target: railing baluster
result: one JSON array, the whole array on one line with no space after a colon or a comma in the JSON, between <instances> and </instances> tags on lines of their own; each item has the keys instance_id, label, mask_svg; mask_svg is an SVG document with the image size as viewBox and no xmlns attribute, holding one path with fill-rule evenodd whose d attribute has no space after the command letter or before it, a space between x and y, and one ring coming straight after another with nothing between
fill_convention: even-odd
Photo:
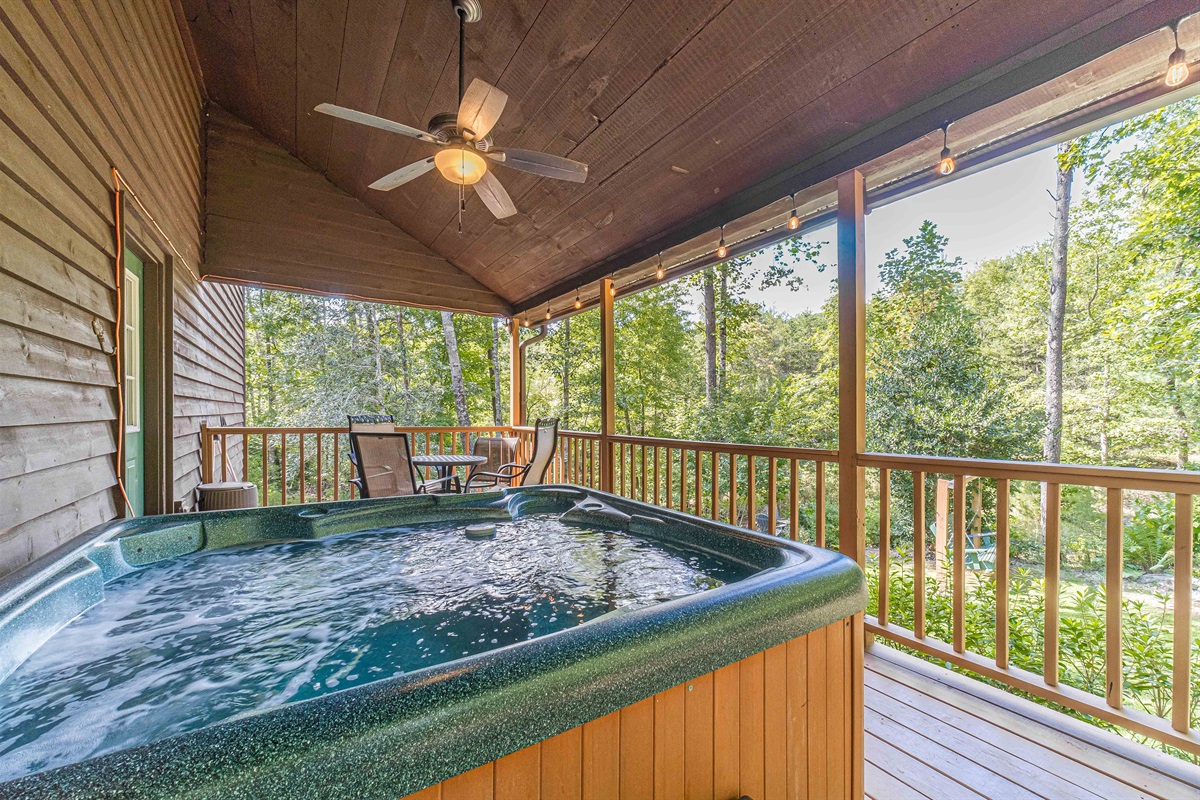
<instances>
[{"instance_id":1,"label":"railing baluster","mask_svg":"<svg viewBox=\"0 0 1200 800\"><path fill-rule=\"evenodd\" d=\"M793 458L789 460L789 524L790 538L794 541L799 541L799 498L798 475L798 459Z\"/></svg>"},{"instance_id":2,"label":"railing baluster","mask_svg":"<svg viewBox=\"0 0 1200 800\"><path fill-rule=\"evenodd\" d=\"M702 471L701 452L698 448L694 453L695 457L695 465L694 512L696 516L702 516Z\"/></svg>"},{"instance_id":3,"label":"railing baluster","mask_svg":"<svg viewBox=\"0 0 1200 800\"><path fill-rule=\"evenodd\" d=\"M769 535L776 536L777 510L777 461L775 457L768 457L768 464L769 471L768 478L768 496L767 503L768 521L767 526Z\"/></svg>"},{"instance_id":4,"label":"railing baluster","mask_svg":"<svg viewBox=\"0 0 1200 800\"><path fill-rule=\"evenodd\" d=\"M317 448L316 459L317 463L316 470L317 492L317 502L323 502L324 498L323 493L323 451L322 446L323 434L319 432L316 435L316 450Z\"/></svg>"},{"instance_id":5,"label":"railing baluster","mask_svg":"<svg viewBox=\"0 0 1200 800\"><path fill-rule=\"evenodd\" d=\"M917 639L925 639L926 567L926 555L925 530L926 522L925 499L925 473L921 471L913 471L913 516L914 564L914 634Z\"/></svg>"},{"instance_id":6,"label":"railing baluster","mask_svg":"<svg viewBox=\"0 0 1200 800\"><path fill-rule=\"evenodd\" d=\"M818 461L814 464L816 468L815 477L815 545L823 549L826 545L826 518L825 461Z\"/></svg>"},{"instance_id":7,"label":"railing baluster","mask_svg":"<svg viewBox=\"0 0 1200 800\"><path fill-rule=\"evenodd\" d=\"M268 493L268 468L269 464L268 451L268 436L264 432L261 436L261 471L262 493L260 499L260 505L265 506L269 505Z\"/></svg>"},{"instance_id":8,"label":"railing baluster","mask_svg":"<svg viewBox=\"0 0 1200 800\"><path fill-rule=\"evenodd\" d=\"M640 447L640 498L642 502L646 502L646 483L647 470L646 459L646 444Z\"/></svg>"},{"instance_id":9,"label":"railing baluster","mask_svg":"<svg viewBox=\"0 0 1200 800\"><path fill-rule=\"evenodd\" d=\"M221 436L221 479L223 482L229 480L228 475L228 455L227 450L228 434L223 433Z\"/></svg>"},{"instance_id":10,"label":"railing baluster","mask_svg":"<svg viewBox=\"0 0 1200 800\"><path fill-rule=\"evenodd\" d=\"M1190 727L1190 651L1192 638L1191 633L1193 552L1193 496L1189 494L1175 494L1174 590L1172 710L1172 727L1182 733L1187 733Z\"/></svg>"},{"instance_id":11,"label":"railing baluster","mask_svg":"<svg viewBox=\"0 0 1200 800\"><path fill-rule=\"evenodd\" d=\"M1010 483L1008 479L996 479L996 548L994 578L995 576L996 608L996 665L1004 670L1009 667L1009 569L1010 547Z\"/></svg>"},{"instance_id":12,"label":"railing baluster","mask_svg":"<svg viewBox=\"0 0 1200 800\"><path fill-rule=\"evenodd\" d=\"M960 474L953 477L953 544L952 589L953 645L955 652L961 653L965 652L965 587L966 571L965 567L966 491L967 477Z\"/></svg>"},{"instance_id":13,"label":"railing baluster","mask_svg":"<svg viewBox=\"0 0 1200 800\"><path fill-rule=\"evenodd\" d=\"M334 502L340 499L341 470L340 451L340 434L336 433L333 436L334 449L333 454L334 468L333 472L334 476L333 496Z\"/></svg>"},{"instance_id":14,"label":"railing baluster","mask_svg":"<svg viewBox=\"0 0 1200 800\"><path fill-rule=\"evenodd\" d=\"M673 461L672 450L669 446L664 448L664 452L666 469L666 488L664 498L664 506L667 508L673 508Z\"/></svg>"},{"instance_id":15,"label":"railing baluster","mask_svg":"<svg viewBox=\"0 0 1200 800\"><path fill-rule=\"evenodd\" d=\"M242 468L241 481L249 481L249 434L242 434L242 441L243 450L242 463Z\"/></svg>"},{"instance_id":16,"label":"railing baluster","mask_svg":"<svg viewBox=\"0 0 1200 800\"><path fill-rule=\"evenodd\" d=\"M879 476L879 555L877 619L882 626L888 626L890 581L890 469L880 468Z\"/></svg>"},{"instance_id":17,"label":"railing baluster","mask_svg":"<svg viewBox=\"0 0 1200 800\"><path fill-rule=\"evenodd\" d=\"M687 503L688 469L687 451L681 447L680 452L680 487L679 510L682 512L686 512Z\"/></svg>"},{"instance_id":18,"label":"railing baluster","mask_svg":"<svg viewBox=\"0 0 1200 800\"><path fill-rule=\"evenodd\" d=\"M1123 512L1124 494L1122 489L1108 488L1106 500L1106 582L1105 588L1106 624L1105 628L1106 652L1106 700L1109 706L1120 709L1123 703L1122 627L1123 585Z\"/></svg>"},{"instance_id":19,"label":"railing baluster","mask_svg":"<svg viewBox=\"0 0 1200 800\"><path fill-rule=\"evenodd\" d=\"M280 450L281 456L280 460L281 466L281 505L287 505L288 501L287 494L287 488L288 484L287 479L287 434L286 431L281 433L281 446Z\"/></svg>"},{"instance_id":20,"label":"railing baluster","mask_svg":"<svg viewBox=\"0 0 1200 800\"><path fill-rule=\"evenodd\" d=\"M1045 614L1044 637L1044 667L1043 676L1046 683L1051 686L1058 685L1059 643L1059 587L1061 524L1061 484L1047 483L1046 488L1047 499L1045 547Z\"/></svg>"},{"instance_id":21,"label":"railing baluster","mask_svg":"<svg viewBox=\"0 0 1200 800\"><path fill-rule=\"evenodd\" d=\"M729 524L736 526L739 524L738 497L738 455L730 451L729 458Z\"/></svg>"},{"instance_id":22,"label":"railing baluster","mask_svg":"<svg viewBox=\"0 0 1200 800\"><path fill-rule=\"evenodd\" d=\"M305 449L305 435L302 430L298 435L299 439L298 451L299 465L299 487L300 503L306 502L306 472Z\"/></svg>"},{"instance_id":23,"label":"railing baluster","mask_svg":"<svg viewBox=\"0 0 1200 800\"><path fill-rule=\"evenodd\" d=\"M661 505L660 484L660 447L655 445L653 451L653 482L654 504Z\"/></svg>"},{"instance_id":24,"label":"railing baluster","mask_svg":"<svg viewBox=\"0 0 1200 800\"><path fill-rule=\"evenodd\" d=\"M756 531L756 504L757 500L756 495L756 457L750 454L747 458L747 465L748 469L747 476L747 526L749 530Z\"/></svg>"},{"instance_id":25,"label":"railing baluster","mask_svg":"<svg viewBox=\"0 0 1200 800\"><path fill-rule=\"evenodd\" d=\"M710 516L713 521L719 520L720 512L719 483L719 454L715 449L710 452L710 492L711 498L710 507Z\"/></svg>"}]
</instances>

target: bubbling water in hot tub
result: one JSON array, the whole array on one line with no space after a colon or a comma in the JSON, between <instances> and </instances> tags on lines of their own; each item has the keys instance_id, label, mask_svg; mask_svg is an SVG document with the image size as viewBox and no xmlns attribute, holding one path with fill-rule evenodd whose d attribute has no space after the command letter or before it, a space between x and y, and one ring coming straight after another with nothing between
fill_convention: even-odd
<instances>
[{"instance_id":1,"label":"bubbling water in hot tub","mask_svg":"<svg viewBox=\"0 0 1200 800\"><path fill-rule=\"evenodd\" d=\"M152 565L107 584L106 599L55 635L0 686L0 781L204 727L243 713L308 698L432 666L579 625L610 612L641 607L748 577L754 569L701 552L669 549L625 533L574 526L542 514L497 524L496 539L471 542L458 527L441 523L362 532L308 541L198 553Z\"/></svg>"}]
</instances>

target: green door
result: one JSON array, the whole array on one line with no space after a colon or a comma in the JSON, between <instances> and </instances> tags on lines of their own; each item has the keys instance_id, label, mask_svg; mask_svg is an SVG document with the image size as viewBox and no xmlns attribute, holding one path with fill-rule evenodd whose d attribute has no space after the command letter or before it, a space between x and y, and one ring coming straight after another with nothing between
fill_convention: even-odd
<instances>
[{"instance_id":1,"label":"green door","mask_svg":"<svg viewBox=\"0 0 1200 800\"><path fill-rule=\"evenodd\" d=\"M123 341L125 429L125 483L126 493L135 515L142 515L144 508L144 415L143 379L144 371L143 344L143 262L127 249L124 254L125 274L123 301Z\"/></svg>"}]
</instances>

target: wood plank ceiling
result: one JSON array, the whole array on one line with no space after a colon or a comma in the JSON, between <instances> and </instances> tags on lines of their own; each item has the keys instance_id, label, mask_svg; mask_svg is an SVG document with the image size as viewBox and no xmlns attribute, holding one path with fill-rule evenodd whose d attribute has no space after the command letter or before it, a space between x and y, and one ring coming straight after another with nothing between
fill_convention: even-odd
<instances>
[{"instance_id":1,"label":"wood plank ceiling","mask_svg":"<svg viewBox=\"0 0 1200 800\"><path fill-rule=\"evenodd\" d=\"M1015 95L1196 10L1192 0L1078 0L1056 4L1030 0L817 0L771 4L758 0L484 0L484 20L467 28L467 76L484 78L509 94L509 103L493 134L498 145L543 150L590 164L585 185L541 179L499 167L496 171L518 207L518 215L499 222L470 194L460 234L455 189L432 173L388 194L365 188L383 173L430 154L430 146L313 113L318 102L335 102L422 128L434 114L456 108L456 21L448 0L181 0L210 97L519 309L571 288L573 279L594 278L598 264L625 266L748 210L818 183L835 172L879 156L936 128L951 110L960 117Z\"/></svg>"}]
</instances>

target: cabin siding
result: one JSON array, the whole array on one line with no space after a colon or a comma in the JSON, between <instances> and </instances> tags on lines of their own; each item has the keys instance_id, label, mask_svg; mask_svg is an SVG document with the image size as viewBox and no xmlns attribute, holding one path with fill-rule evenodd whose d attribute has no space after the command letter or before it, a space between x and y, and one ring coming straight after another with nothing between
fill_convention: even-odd
<instances>
[{"instance_id":1,"label":"cabin siding","mask_svg":"<svg viewBox=\"0 0 1200 800\"><path fill-rule=\"evenodd\" d=\"M166 361L172 397L173 500L189 507L199 476L199 424L204 421L244 422L244 327L241 289L198 282L202 250L202 90L194 75L169 0L48 0L39 3L0 3L0 409L0 575L13 571L93 526L122 514L116 486L117 372L111 345L116 339L115 245L112 167L116 167L145 210L126 194L130 236L171 275L175 336Z\"/></svg>"}]
</instances>

